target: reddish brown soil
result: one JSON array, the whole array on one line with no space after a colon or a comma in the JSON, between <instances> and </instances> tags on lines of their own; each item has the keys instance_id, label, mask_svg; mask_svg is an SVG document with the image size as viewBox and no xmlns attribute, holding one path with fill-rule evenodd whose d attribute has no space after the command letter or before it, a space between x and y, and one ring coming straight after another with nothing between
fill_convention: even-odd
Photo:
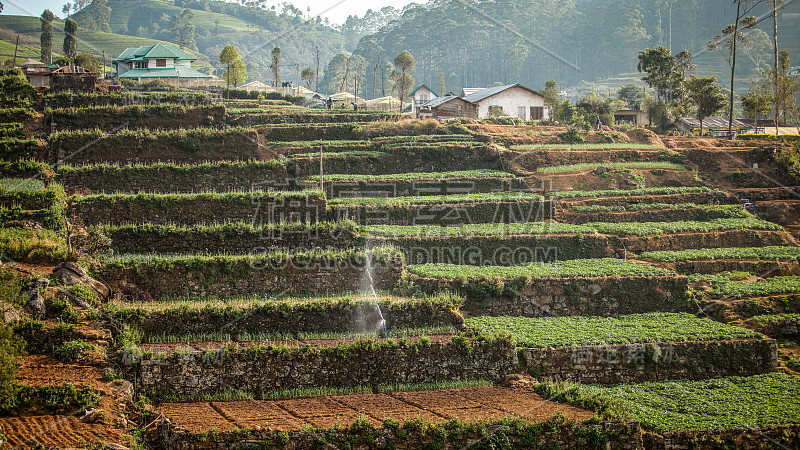
<instances>
[{"instance_id":1,"label":"reddish brown soil","mask_svg":"<svg viewBox=\"0 0 800 450\"><path fill-rule=\"evenodd\" d=\"M283 430L297 430L304 426L328 428L336 424L348 425L361 415L369 418L372 423L379 426L385 417L400 420L421 418L433 422L442 422L455 418L468 421L483 419L499 419L505 417L522 417L534 421L544 420L559 412L569 419L579 421L594 417L593 412L545 400L528 389L486 386L469 388L372 394L367 393L333 396L305 397L296 399L269 401L202 402L188 403L165 403L156 408L168 418L180 426L194 432L199 432L216 427L223 431L235 428L267 428Z\"/></svg>"},{"instance_id":2,"label":"reddish brown soil","mask_svg":"<svg viewBox=\"0 0 800 450\"><path fill-rule=\"evenodd\" d=\"M530 186L550 186L550 190L558 191L569 190L594 190L617 189L629 189L635 187L660 187L697 186L701 184L690 171L682 170L667 169L660 175L654 175L651 169L634 169L632 174L615 173L611 176L605 177L591 174L592 170L586 170L562 173L538 173L527 180ZM643 186L638 186L633 178L634 175L640 175L647 181Z\"/></svg>"},{"instance_id":3,"label":"reddish brown soil","mask_svg":"<svg viewBox=\"0 0 800 450\"><path fill-rule=\"evenodd\" d=\"M77 417L69 416L39 415L35 416L13 417L0 417L0 424L11 448L32 448L36 442L49 448L67 448L80 447L84 445L106 443L130 444L130 437L125 436L125 430L98 423L83 423Z\"/></svg>"},{"instance_id":4,"label":"reddish brown soil","mask_svg":"<svg viewBox=\"0 0 800 450\"><path fill-rule=\"evenodd\" d=\"M210 349L218 349L227 345L232 345L238 348L245 348L257 345L278 347L279 346L301 347L308 345L315 347L328 348L337 346L341 343L348 343L360 340L367 339L365 336L358 338L303 339L282 339L258 341L213 341L191 342L153 343L139 345L140 349L160 353L171 353L178 349L193 351L200 351ZM433 343L448 343L452 338L452 334L435 334L433 335L424 335ZM404 336L411 342L418 342L422 336L418 335ZM377 338L371 338L379 343L388 341L384 338ZM400 337L392 336L393 340L394 339L399 341Z\"/></svg>"},{"instance_id":5,"label":"reddish brown soil","mask_svg":"<svg viewBox=\"0 0 800 450\"><path fill-rule=\"evenodd\" d=\"M56 359L49 355L31 355L18 358L19 367L16 377L18 381L32 386L51 385L59 385L65 382L71 383L77 386L90 386L96 389L100 389L106 385L102 380L102 370L97 367L65 363Z\"/></svg>"}]
</instances>

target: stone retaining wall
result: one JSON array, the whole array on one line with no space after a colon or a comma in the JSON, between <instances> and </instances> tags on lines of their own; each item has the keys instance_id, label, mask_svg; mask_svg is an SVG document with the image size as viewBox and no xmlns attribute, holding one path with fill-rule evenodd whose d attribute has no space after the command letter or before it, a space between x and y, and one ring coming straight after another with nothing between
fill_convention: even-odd
<instances>
[{"instance_id":1,"label":"stone retaining wall","mask_svg":"<svg viewBox=\"0 0 800 450\"><path fill-rule=\"evenodd\" d=\"M599 277L577 278L534 278L525 284L517 280L470 280L465 284L458 280L420 278L411 274L410 280L424 291L433 293L445 289L464 295L466 299L464 309L475 314L498 316L524 316L531 317L585 315L606 316L652 312L677 312L688 311L692 308L688 301L688 279L684 277Z\"/></svg>"},{"instance_id":2,"label":"stone retaining wall","mask_svg":"<svg viewBox=\"0 0 800 450\"><path fill-rule=\"evenodd\" d=\"M523 223L553 219L552 203L548 201L533 201L493 202L483 202L452 204L380 206L348 205L331 205L331 220L352 220L359 224L370 225L428 225L457 226L466 224L489 223Z\"/></svg>"}]
</instances>

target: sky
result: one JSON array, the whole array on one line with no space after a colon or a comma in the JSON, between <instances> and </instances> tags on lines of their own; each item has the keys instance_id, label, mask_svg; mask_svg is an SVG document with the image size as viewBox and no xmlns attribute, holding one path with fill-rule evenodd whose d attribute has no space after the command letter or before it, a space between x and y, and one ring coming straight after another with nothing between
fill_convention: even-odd
<instances>
[{"instance_id":1,"label":"sky","mask_svg":"<svg viewBox=\"0 0 800 450\"><path fill-rule=\"evenodd\" d=\"M343 23L349 15L363 16L368 9L376 10L386 6L393 6L399 9L413 1L410 0L299 0L290 2L305 12L310 6L312 16L320 15L328 18L332 23L339 24ZM1 0L4 6L2 14L9 15L40 15L44 9L50 9L57 17L62 17L62 7L68 0ZM282 1L274 0L275 5ZM425 2L417 0L420 4Z\"/></svg>"}]
</instances>

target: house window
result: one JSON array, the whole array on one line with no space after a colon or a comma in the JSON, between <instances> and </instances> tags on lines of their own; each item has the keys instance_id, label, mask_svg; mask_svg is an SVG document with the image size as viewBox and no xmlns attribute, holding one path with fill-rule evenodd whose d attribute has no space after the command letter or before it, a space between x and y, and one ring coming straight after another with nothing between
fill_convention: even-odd
<instances>
[{"instance_id":1,"label":"house window","mask_svg":"<svg viewBox=\"0 0 800 450\"><path fill-rule=\"evenodd\" d=\"M500 106L494 105L490 105L488 109L489 115L491 117L503 116L506 115L503 110L504 109Z\"/></svg>"},{"instance_id":2,"label":"house window","mask_svg":"<svg viewBox=\"0 0 800 450\"><path fill-rule=\"evenodd\" d=\"M134 68L139 69L146 69L147 67L147 62L134 62Z\"/></svg>"},{"instance_id":3,"label":"house window","mask_svg":"<svg viewBox=\"0 0 800 450\"><path fill-rule=\"evenodd\" d=\"M530 107L531 116L531 120L542 120L544 117L544 107L532 107L534 106Z\"/></svg>"},{"instance_id":4,"label":"house window","mask_svg":"<svg viewBox=\"0 0 800 450\"><path fill-rule=\"evenodd\" d=\"M526 119L526 108L523 106L519 107L518 108L517 117L522 120L525 121Z\"/></svg>"},{"instance_id":5,"label":"house window","mask_svg":"<svg viewBox=\"0 0 800 450\"><path fill-rule=\"evenodd\" d=\"M165 59L156 59L156 67L167 67L167 60Z\"/></svg>"}]
</instances>

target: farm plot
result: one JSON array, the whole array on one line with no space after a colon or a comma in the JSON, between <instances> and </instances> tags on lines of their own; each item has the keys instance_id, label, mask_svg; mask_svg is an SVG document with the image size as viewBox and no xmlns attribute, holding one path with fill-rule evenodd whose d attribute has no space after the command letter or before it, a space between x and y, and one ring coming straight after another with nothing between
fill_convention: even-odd
<instances>
[{"instance_id":1,"label":"farm plot","mask_svg":"<svg viewBox=\"0 0 800 450\"><path fill-rule=\"evenodd\" d=\"M800 255L800 247L792 246L771 246L765 247L693 249L680 251L663 251L645 252L638 255L642 259L664 263L681 273L700 273L711 274L729 271L746 271L760 274L765 277L783 275L800 275L800 267L797 260Z\"/></svg>"},{"instance_id":2,"label":"farm plot","mask_svg":"<svg viewBox=\"0 0 800 450\"><path fill-rule=\"evenodd\" d=\"M609 206L593 205L593 204L568 207L560 211L560 219L566 222L580 224L592 222L663 222L684 220L689 221L705 221L724 218L743 218L752 217L741 205L700 204L694 203L634 203L625 205Z\"/></svg>"},{"instance_id":3,"label":"farm plot","mask_svg":"<svg viewBox=\"0 0 800 450\"><path fill-rule=\"evenodd\" d=\"M580 421L593 417L593 413L571 406L548 401L527 389L485 386L450 389L419 391L389 391L381 393L357 393L345 395L302 397L294 399L258 401L183 403L162 403L158 408L163 414L191 432L205 431L215 426L222 431L230 431L235 427L252 429L257 425L265 428L270 427L277 430L296 430L308 426L330 428L336 424L348 425L360 417L364 417L374 425L381 425L384 419L392 419L400 422L421 419L427 423L442 423L455 418L468 422L509 417L520 417L533 421L540 421L548 419L558 412L569 420Z\"/></svg>"}]
</instances>

